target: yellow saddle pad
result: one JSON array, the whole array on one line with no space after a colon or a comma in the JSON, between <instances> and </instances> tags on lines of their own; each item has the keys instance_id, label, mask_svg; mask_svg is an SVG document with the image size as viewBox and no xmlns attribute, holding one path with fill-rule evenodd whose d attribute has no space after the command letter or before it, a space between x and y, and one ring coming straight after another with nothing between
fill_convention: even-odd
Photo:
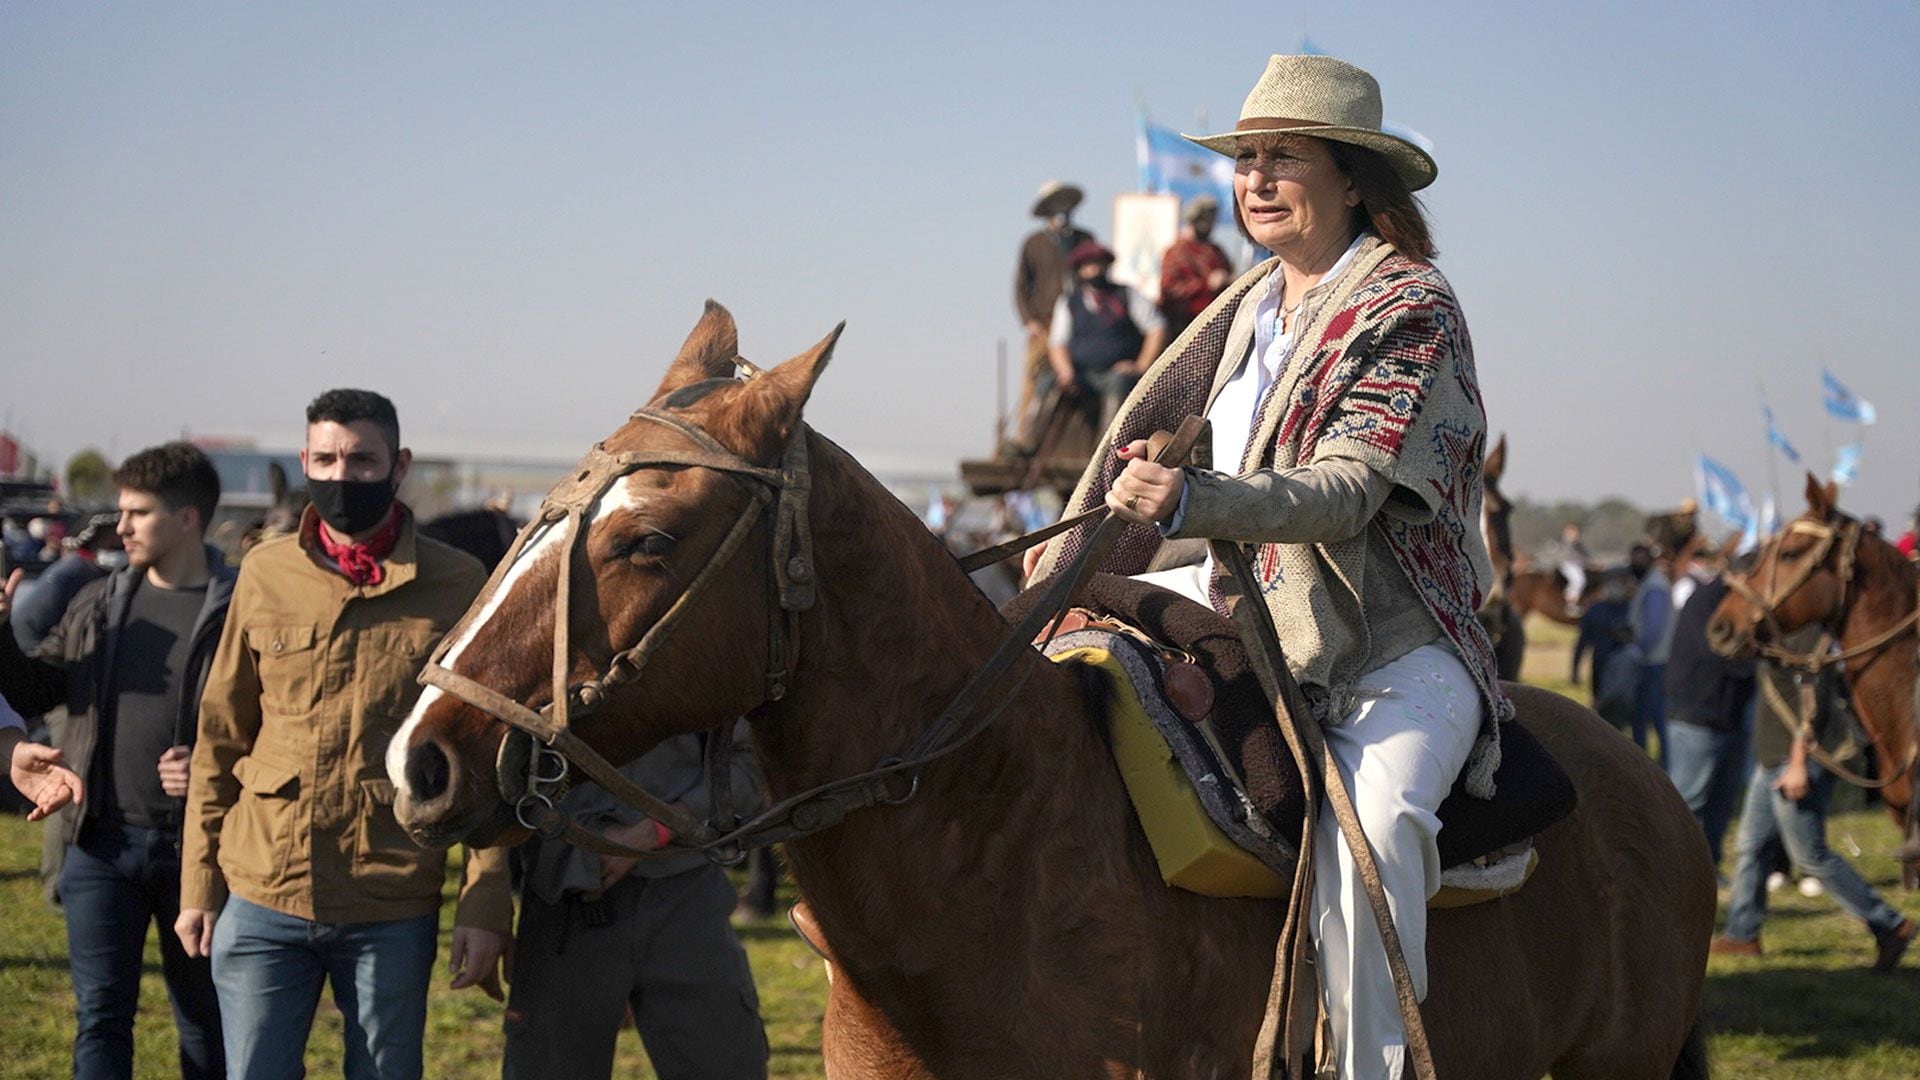
<instances>
[{"instance_id":1,"label":"yellow saddle pad","mask_svg":"<svg viewBox=\"0 0 1920 1080\"><path fill-rule=\"evenodd\" d=\"M1109 711L1109 729L1113 753L1164 880L1170 885L1207 896L1280 898L1286 896L1290 885L1258 858L1237 845L1211 820L1167 740L1147 714L1134 683L1117 657L1108 649L1090 646L1067 649L1051 657L1057 662L1080 661L1102 670L1115 684Z\"/></svg>"}]
</instances>

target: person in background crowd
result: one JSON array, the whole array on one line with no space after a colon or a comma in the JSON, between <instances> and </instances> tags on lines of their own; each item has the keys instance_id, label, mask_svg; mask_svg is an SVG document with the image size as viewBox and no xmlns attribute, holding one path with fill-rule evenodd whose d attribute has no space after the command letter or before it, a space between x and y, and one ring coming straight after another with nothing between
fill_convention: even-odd
<instances>
[{"instance_id":1,"label":"person in background crowd","mask_svg":"<svg viewBox=\"0 0 1920 1080\"><path fill-rule=\"evenodd\" d=\"M1874 972L1892 972L1913 941L1917 925L1889 904L1845 860L1826 845L1826 813L1836 776L1822 765L1809 747L1828 745L1850 722L1839 665L1824 667L1815 686L1813 716L1801 716L1802 692L1797 674L1763 659L1757 667L1761 690L1754 734L1754 766L1736 845L1736 866L1723 935L1712 940L1711 951L1723 955L1761 956L1760 934L1766 911L1769 842L1778 837L1795 866L1816 877L1845 911L1864 922L1875 940ZM1814 648L1824 631L1816 625L1788 637L1781 644L1794 653Z\"/></svg>"},{"instance_id":2,"label":"person in background crowd","mask_svg":"<svg viewBox=\"0 0 1920 1080\"><path fill-rule=\"evenodd\" d=\"M1708 648L1706 625L1729 590L1725 577L1717 575L1694 590L1676 616L1664 689L1668 718L1665 738L1669 775L1704 830L1714 865L1720 864L1724 837L1738 800L1749 751L1755 674L1752 658L1727 659Z\"/></svg>"},{"instance_id":3,"label":"person in background crowd","mask_svg":"<svg viewBox=\"0 0 1920 1080\"><path fill-rule=\"evenodd\" d=\"M75 595L86 585L108 575L115 559L105 553L117 553L119 565L124 565L124 555L116 529L118 516L117 512L95 515L80 532L63 542L64 555L37 578L32 589L21 596L13 611L12 626L15 639L22 652L31 652L59 621Z\"/></svg>"},{"instance_id":4,"label":"person in background crowd","mask_svg":"<svg viewBox=\"0 0 1920 1080\"><path fill-rule=\"evenodd\" d=\"M1564 596L1570 610L1578 612L1581 599L1585 594L1587 581L1586 567L1592 560L1582 538L1581 528L1577 523L1569 522L1563 525L1560 538L1555 548L1555 561L1565 581Z\"/></svg>"},{"instance_id":5,"label":"person in background crowd","mask_svg":"<svg viewBox=\"0 0 1920 1080\"><path fill-rule=\"evenodd\" d=\"M84 785L79 776L64 766L64 753L57 748L28 741L25 721L0 694L0 755L8 760L10 783L33 805L27 816L28 821L39 821L69 805L84 802Z\"/></svg>"},{"instance_id":6,"label":"person in background crowd","mask_svg":"<svg viewBox=\"0 0 1920 1080\"><path fill-rule=\"evenodd\" d=\"M1629 570L1617 568L1606 573L1599 597L1579 618L1578 634L1571 660L1570 682L1580 682L1580 666L1583 656L1590 656L1589 687L1596 701L1599 697L1601 679L1609 661L1619 647L1632 637L1629 624L1629 602L1634 582Z\"/></svg>"},{"instance_id":7,"label":"person in background crowd","mask_svg":"<svg viewBox=\"0 0 1920 1080\"><path fill-rule=\"evenodd\" d=\"M476 560L417 532L413 514L396 496L411 463L391 401L367 390L332 390L310 403L301 461L311 499L295 534L261 542L244 560L202 703L186 822L178 936L191 956L211 956L225 1024L227 1059L238 1078L298 1077L323 983L330 983L344 1023L344 1075L352 1080L416 1080L423 1075L422 1045L446 854L418 846L396 823L384 761L389 742L421 691L416 679L434 645L468 607L484 581ZM497 968L510 933L511 902L504 850L469 851L451 940L452 987L480 986L500 998Z\"/></svg>"},{"instance_id":8,"label":"person in background crowd","mask_svg":"<svg viewBox=\"0 0 1920 1080\"><path fill-rule=\"evenodd\" d=\"M177 916L180 882L181 800L188 786L188 759L201 693L229 604L234 574L203 539L220 496L219 476L202 450L177 441L131 455L113 475L119 490L118 530L128 555L127 566L82 588L30 656L19 651L13 634L0 634L0 690L30 713L65 705L68 715L56 738L95 797L55 816L57 893L66 916L69 960L76 1002L75 1078L131 1077L134 1067L134 1028L148 927L159 924L162 975L175 1013L181 1076L195 1078L225 1075L220 1013L208 962L190 955L169 932ZM0 602L0 618L5 618L18 578L17 570Z\"/></svg>"},{"instance_id":9,"label":"person in background crowd","mask_svg":"<svg viewBox=\"0 0 1920 1080\"><path fill-rule=\"evenodd\" d=\"M1209 239L1219 214L1218 200L1210 195L1201 195L1190 202L1184 210L1185 225L1180 238L1163 253L1161 266L1160 303L1165 320L1167 340L1174 340L1220 293L1233 278L1230 262L1223 250Z\"/></svg>"},{"instance_id":10,"label":"person in background crowd","mask_svg":"<svg viewBox=\"0 0 1920 1080\"><path fill-rule=\"evenodd\" d=\"M769 1052L748 959L730 925L736 895L723 871L697 852L652 859L598 855L536 836L514 850L522 868L523 891L512 984L505 1019L504 1080L602 1080L612 1075L617 1034L629 1013L660 1080L747 1080L766 1076ZM726 735L674 736L620 771L630 779L705 818L711 795L703 758L706 740ZM580 785L568 792L560 807L570 818L618 843L645 851L665 845L667 830L596 786ZM735 815L747 815L761 806L759 776L741 723L730 764L729 803Z\"/></svg>"},{"instance_id":11,"label":"person in background crowd","mask_svg":"<svg viewBox=\"0 0 1920 1080\"><path fill-rule=\"evenodd\" d=\"M1166 324L1157 307L1136 291L1112 281L1108 274L1115 259L1112 251L1090 239L1077 246L1069 257L1076 284L1055 303L1049 337L1049 384L1062 387L1096 431L1104 431L1121 402L1165 344Z\"/></svg>"},{"instance_id":12,"label":"person in background crowd","mask_svg":"<svg viewBox=\"0 0 1920 1080\"><path fill-rule=\"evenodd\" d=\"M1657 759L1664 770L1669 757L1666 727L1665 674L1669 658L1674 625L1671 575L1673 564L1670 556L1662 554L1642 577L1631 603L1629 622L1634 644L1641 656L1641 673L1632 722L1634 742L1650 751L1649 738L1657 739Z\"/></svg>"},{"instance_id":13,"label":"person in background crowd","mask_svg":"<svg viewBox=\"0 0 1920 1080\"><path fill-rule=\"evenodd\" d=\"M1628 558L1627 569L1636 587L1654 565L1655 559L1653 548L1646 543L1636 543L1630 549Z\"/></svg>"},{"instance_id":14,"label":"person in background crowd","mask_svg":"<svg viewBox=\"0 0 1920 1080\"><path fill-rule=\"evenodd\" d=\"M1051 180L1040 187L1030 213L1046 224L1025 238L1018 257L1014 286L1015 307L1027 335L1027 350L1022 375L1020 402L1016 410L1020 430L1015 442L1030 452L1040 437L1037 412L1046 394L1039 384L1048 368L1048 336L1055 305L1068 283L1068 253L1094 237L1071 224L1072 213L1085 196L1078 186Z\"/></svg>"},{"instance_id":15,"label":"person in background crowd","mask_svg":"<svg viewBox=\"0 0 1920 1080\"><path fill-rule=\"evenodd\" d=\"M1910 517L1908 527L1896 541L1896 546L1900 553L1911 560L1916 558L1920 548L1920 508L1916 508Z\"/></svg>"}]
</instances>

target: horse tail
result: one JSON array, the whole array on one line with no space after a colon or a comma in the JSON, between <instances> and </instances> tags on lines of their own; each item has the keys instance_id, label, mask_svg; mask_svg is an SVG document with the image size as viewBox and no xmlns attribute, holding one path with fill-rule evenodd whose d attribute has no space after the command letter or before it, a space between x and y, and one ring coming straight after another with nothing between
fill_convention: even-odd
<instances>
[{"instance_id":1,"label":"horse tail","mask_svg":"<svg viewBox=\"0 0 1920 1080\"><path fill-rule=\"evenodd\" d=\"M1671 1073L1672 1080L1708 1080L1710 1074L1707 1041L1703 1024L1698 1018L1687 1035Z\"/></svg>"}]
</instances>

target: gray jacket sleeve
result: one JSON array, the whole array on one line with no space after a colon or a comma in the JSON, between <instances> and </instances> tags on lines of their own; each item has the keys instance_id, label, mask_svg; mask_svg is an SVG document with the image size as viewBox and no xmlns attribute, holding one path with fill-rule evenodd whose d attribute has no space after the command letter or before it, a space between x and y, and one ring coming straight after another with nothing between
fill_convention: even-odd
<instances>
[{"instance_id":1,"label":"gray jacket sleeve","mask_svg":"<svg viewBox=\"0 0 1920 1080\"><path fill-rule=\"evenodd\" d=\"M1371 519L1387 505L1395 484L1365 464L1349 458L1328 457L1307 466L1280 470L1261 470L1239 476L1198 469L1187 469L1184 517L1167 534L1171 539L1204 538L1250 543L1319 543L1343 540L1359 535Z\"/></svg>"}]
</instances>

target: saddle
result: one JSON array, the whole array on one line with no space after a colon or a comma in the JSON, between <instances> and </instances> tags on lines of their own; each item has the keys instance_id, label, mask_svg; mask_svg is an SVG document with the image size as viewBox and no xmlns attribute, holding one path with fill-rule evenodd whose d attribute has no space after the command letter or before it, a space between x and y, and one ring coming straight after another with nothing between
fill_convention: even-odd
<instances>
[{"instance_id":1,"label":"saddle","mask_svg":"<svg viewBox=\"0 0 1920 1080\"><path fill-rule=\"evenodd\" d=\"M1156 717L1171 752L1216 828L1284 881L1290 879L1308 791L1274 721L1272 707L1259 684L1232 621L1177 594L1127 577L1098 573L1088 580L1078 599L1080 610L1065 617L1050 652L1087 660L1086 649L1097 648L1117 657L1142 697L1159 697L1162 711L1190 729L1185 733ZM1543 746L1517 723L1502 724L1502 760L1495 775L1496 797L1487 801L1467 795L1459 780L1438 811L1443 826L1436 840L1447 886L1431 906L1458 906L1516 890L1537 862L1529 839L1572 812L1577 800L1572 782ZM1038 595L1031 590L1009 601L1002 613L1015 620L1029 609ZM1213 895L1285 895L1283 891L1195 892ZM1205 707L1204 724L1192 713Z\"/></svg>"}]
</instances>

